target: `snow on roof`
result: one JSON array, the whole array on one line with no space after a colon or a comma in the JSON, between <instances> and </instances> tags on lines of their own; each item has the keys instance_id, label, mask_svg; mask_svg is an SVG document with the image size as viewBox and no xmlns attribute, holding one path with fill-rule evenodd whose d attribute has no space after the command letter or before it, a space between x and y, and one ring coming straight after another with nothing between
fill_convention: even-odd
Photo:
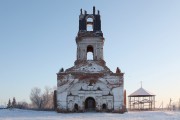
<instances>
[{"instance_id":1,"label":"snow on roof","mask_svg":"<svg viewBox=\"0 0 180 120\"><path fill-rule=\"evenodd\" d=\"M148 96L154 96L156 95L149 92L141 87L142 88L140 88L128 96L129 97L135 97Z\"/></svg>"}]
</instances>

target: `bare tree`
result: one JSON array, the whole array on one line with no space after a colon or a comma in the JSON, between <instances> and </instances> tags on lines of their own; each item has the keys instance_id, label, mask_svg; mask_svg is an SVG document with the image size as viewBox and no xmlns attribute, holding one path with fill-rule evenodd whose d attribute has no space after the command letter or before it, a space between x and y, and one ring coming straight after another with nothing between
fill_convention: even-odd
<instances>
[{"instance_id":1,"label":"bare tree","mask_svg":"<svg viewBox=\"0 0 180 120\"><path fill-rule=\"evenodd\" d=\"M36 87L31 90L30 99L33 105L34 105L39 109L52 109L53 107L53 92L51 88L47 87L45 87L45 91L42 93L41 94L41 89Z\"/></svg>"},{"instance_id":2,"label":"bare tree","mask_svg":"<svg viewBox=\"0 0 180 120\"><path fill-rule=\"evenodd\" d=\"M34 105L39 109L43 108L42 107L41 93L41 89L36 87L31 90L30 99L33 105Z\"/></svg>"},{"instance_id":3,"label":"bare tree","mask_svg":"<svg viewBox=\"0 0 180 120\"><path fill-rule=\"evenodd\" d=\"M25 109L29 107L28 103L24 101L20 102L18 102L16 106L17 108L21 109Z\"/></svg>"},{"instance_id":4,"label":"bare tree","mask_svg":"<svg viewBox=\"0 0 180 120\"><path fill-rule=\"evenodd\" d=\"M53 92L52 88L46 87L45 86L45 90L43 95L44 105L45 108L52 108L53 106Z\"/></svg>"}]
</instances>

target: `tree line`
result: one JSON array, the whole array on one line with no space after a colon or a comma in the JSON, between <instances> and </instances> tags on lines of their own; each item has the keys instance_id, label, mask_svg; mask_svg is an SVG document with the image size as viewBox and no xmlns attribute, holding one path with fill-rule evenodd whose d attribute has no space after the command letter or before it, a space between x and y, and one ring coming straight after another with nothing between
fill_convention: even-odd
<instances>
[{"instance_id":1,"label":"tree line","mask_svg":"<svg viewBox=\"0 0 180 120\"><path fill-rule=\"evenodd\" d=\"M12 103L10 98L7 105L8 106L6 107L11 109L12 108L16 108L23 109L28 108L28 103L24 101L22 102L16 102L16 98L14 96L12 101Z\"/></svg>"},{"instance_id":2,"label":"tree line","mask_svg":"<svg viewBox=\"0 0 180 120\"><path fill-rule=\"evenodd\" d=\"M45 110L53 110L54 108L54 92L55 88L45 87L43 91L39 88L37 87L35 87L31 89L30 95L30 99L31 103L29 104L26 102L16 102L16 99L17 98L13 97L12 102L10 98L7 105L7 108L11 109L12 108L26 109L30 109Z\"/></svg>"}]
</instances>

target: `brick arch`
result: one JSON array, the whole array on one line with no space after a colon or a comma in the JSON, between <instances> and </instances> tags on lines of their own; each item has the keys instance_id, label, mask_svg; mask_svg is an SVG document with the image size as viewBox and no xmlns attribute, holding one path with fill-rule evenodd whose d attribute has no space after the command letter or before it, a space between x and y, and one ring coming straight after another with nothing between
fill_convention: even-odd
<instances>
[{"instance_id":1,"label":"brick arch","mask_svg":"<svg viewBox=\"0 0 180 120\"><path fill-rule=\"evenodd\" d=\"M107 109L107 104L103 103L105 104L102 104L102 109L105 110Z\"/></svg>"},{"instance_id":2,"label":"brick arch","mask_svg":"<svg viewBox=\"0 0 180 120\"><path fill-rule=\"evenodd\" d=\"M74 106L74 110L77 111L79 110L79 107L77 103L75 103Z\"/></svg>"},{"instance_id":3,"label":"brick arch","mask_svg":"<svg viewBox=\"0 0 180 120\"><path fill-rule=\"evenodd\" d=\"M91 52L94 53L94 47L92 45L88 45L87 48L87 52Z\"/></svg>"},{"instance_id":4,"label":"brick arch","mask_svg":"<svg viewBox=\"0 0 180 120\"><path fill-rule=\"evenodd\" d=\"M89 31L94 31L94 21L95 19L93 15L88 15L88 17L87 15L85 19L86 21L86 30ZM88 29L88 26L93 28L89 29Z\"/></svg>"},{"instance_id":5,"label":"brick arch","mask_svg":"<svg viewBox=\"0 0 180 120\"><path fill-rule=\"evenodd\" d=\"M88 54L89 52L92 53L92 58L90 59L94 60L94 47L92 45L88 45L87 48L86 52L87 50L86 57L88 57Z\"/></svg>"},{"instance_id":6,"label":"brick arch","mask_svg":"<svg viewBox=\"0 0 180 120\"><path fill-rule=\"evenodd\" d=\"M96 102L94 98L92 97L87 97L85 100L85 108L87 111L91 111L95 110L96 106Z\"/></svg>"}]
</instances>

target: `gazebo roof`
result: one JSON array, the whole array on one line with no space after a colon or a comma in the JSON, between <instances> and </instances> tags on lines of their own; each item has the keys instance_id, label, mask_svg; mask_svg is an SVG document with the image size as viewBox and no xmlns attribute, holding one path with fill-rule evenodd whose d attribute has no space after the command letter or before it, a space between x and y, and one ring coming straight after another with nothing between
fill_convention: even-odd
<instances>
[{"instance_id":1,"label":"gazebo roof","mask_svg":"<svg viewBox=\"0 0 180 120\"><path fill-rule=\"evenodd\" d=\"M142 88L140 88L128 96L129 97L145 97L150 96L154 96L156 95L149 92L141 87Z\"/></svg>"}]
</instances>

